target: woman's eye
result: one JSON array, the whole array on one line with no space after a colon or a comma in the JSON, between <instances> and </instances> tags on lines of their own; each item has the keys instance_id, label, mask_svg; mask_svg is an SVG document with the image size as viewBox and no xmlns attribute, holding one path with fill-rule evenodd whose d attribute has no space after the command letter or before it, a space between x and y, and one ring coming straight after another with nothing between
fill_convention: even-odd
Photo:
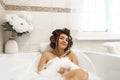
<instances>
[{"instance_id":1,"label":"woman's eye","mask_svg":"<svg viewBox=\"0 0 120 80\"><path fill-rule=\"evenodd\" d=\"M68 42L68 39L65 40Z\"/></svg>"},{"instance_id":2,"label":"woman's eye","mask_svg":"<svg viewBox=\"0 0 120 80\"><path fill-rule=\"evenodd\" d=\"M60 37L60 39L65 39L62 37Z\"/></svg>"},{"instance_id":3,"label":"woman's eye","mask_svg":"<svg viewBox=\"0 0 120 80\"><path fill-rule=\"evenodd\" d=\"M68 42L68 39L63 38L65 37L60 37L61 40L65 40L64 39Z\"/></svg>"},{"instance_id":4,"label":"woman's eye","mask_svg":"<svg viewBox=\"0 0 120 80\"><path fill-rule=\"evenodd\" d=\"M61 36L60 39L63 39Z\"/></svg>"}]
</instances>

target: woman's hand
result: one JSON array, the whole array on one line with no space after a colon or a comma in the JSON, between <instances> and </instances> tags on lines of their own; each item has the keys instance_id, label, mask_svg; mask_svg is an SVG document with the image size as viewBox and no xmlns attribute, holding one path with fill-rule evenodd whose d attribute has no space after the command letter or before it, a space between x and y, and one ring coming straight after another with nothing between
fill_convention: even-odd
<instances>
[{"instance_id":1,"label":"woman's hand","mask_svg":"<svg viewBox=\"0 0 120 80\"><path fill-rule=\"evenodd\" d=\"M58 72L58 73L63 74L69 71L69 69L64 67L61 67Z\"/></svg>"}]
</instances>

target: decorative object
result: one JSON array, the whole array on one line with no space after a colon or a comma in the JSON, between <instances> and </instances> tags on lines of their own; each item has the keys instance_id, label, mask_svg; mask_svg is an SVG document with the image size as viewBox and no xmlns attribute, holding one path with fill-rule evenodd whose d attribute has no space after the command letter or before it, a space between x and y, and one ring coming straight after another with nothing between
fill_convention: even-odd
<instances>
[{"instance_id":1,"label":"decorative object","mask_svg":"<svg viewBox=\"0 0 120 80\"><path fill-rule=\"evenodd\" d=\"M31 23L28 19L27 17L23 17L23 16L20 17L20 16L17 15L16 14L9 14L5 16L5 22L2 24L4 31L11 31L12 32L12 34L14 34L14 36L20 37L19 36L22 36L24 34L30 33L33 30L33 27ZM26 14L25 16L27 16ZM13 35L12 36L13 36Z\"/></svg>"},{"instance_id":2,"label":"decorative object","mask_svg":"<svg viewBox=\"0 0 120 80\"><path fill-rule=\"evenodd\" d=\"M6 42L5 47L5 53L18 53L19 48L17 43L14 38L8 38L10 39Z\"/></svg>"},{"instance_id":3,"label":"decorative object","mask_svg":"<svg viewBox=\"0 0 120 80\"><path fill-rule=\"evenodd\" d=\"M19 16L15 14L9 14L5 16L5 21L2 25L2 26L5 32L6 31L10 31L11 33L11 35L9 39L5 45L5 53L17 53L18 51L18 45L16 41L15 40L16 38L28 33L30 33L33 29L33 27L31 21L32 17L31 19L31 15L25 12L22 12L24 13L20 16Z\"/></svg>"}]
</instances>

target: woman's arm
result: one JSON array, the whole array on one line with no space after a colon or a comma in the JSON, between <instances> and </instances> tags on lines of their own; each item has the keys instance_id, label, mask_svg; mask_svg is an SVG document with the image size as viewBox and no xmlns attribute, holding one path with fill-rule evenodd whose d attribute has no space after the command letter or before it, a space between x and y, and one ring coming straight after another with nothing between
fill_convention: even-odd
<instances>
[{"instance_id":1,"label":"woman's arm","mask_svg":"<svg viewBox=\"0 0 120 80\"><path fill-rule=\"evenodd\" d=\"M47 63L47 54L49 53L45 52L44 52L41 57L38 65L38 71L37 69L38 74L41 70L43 70L44 65Z\"/></svg>"}]
</instances>

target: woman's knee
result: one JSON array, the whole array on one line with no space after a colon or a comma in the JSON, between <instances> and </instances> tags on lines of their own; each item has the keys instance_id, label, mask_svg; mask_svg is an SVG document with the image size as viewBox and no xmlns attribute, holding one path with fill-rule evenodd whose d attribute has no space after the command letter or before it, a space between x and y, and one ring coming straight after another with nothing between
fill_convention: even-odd
<instances>
[{"instance_id":1,"label":"woman's knee","mask_svg":"<svg viewBox=\"0 0 120 80\"><path fill-rule=\"evenodd\" d=\"M88 75L89 77L88 72L86 72L84 78L84 80L88 80Z\"/></svg>"},{"instance_id":2,"label":"woman's knee","mask_svg":"<svg viewBox=\"0 0 120 80\"><path fill-rule=\"evenodd\" d=\"M64 78L67 80L73 79L74 80L88 80L88 72L82 69L78 69L71 71L64 75Z\"/></svg>"},{"instance_id":3,"label":"woman's knee","mask_svg":"<svg viewBox=\"0 0 120 80\"><path fill-rule=\"evenodd\" d=\"M82 69L78 69L76 72L76 76L77 75L81 78L83 78L83 80L88 80L88 72Z\"/></svg>"}]
</instances>

